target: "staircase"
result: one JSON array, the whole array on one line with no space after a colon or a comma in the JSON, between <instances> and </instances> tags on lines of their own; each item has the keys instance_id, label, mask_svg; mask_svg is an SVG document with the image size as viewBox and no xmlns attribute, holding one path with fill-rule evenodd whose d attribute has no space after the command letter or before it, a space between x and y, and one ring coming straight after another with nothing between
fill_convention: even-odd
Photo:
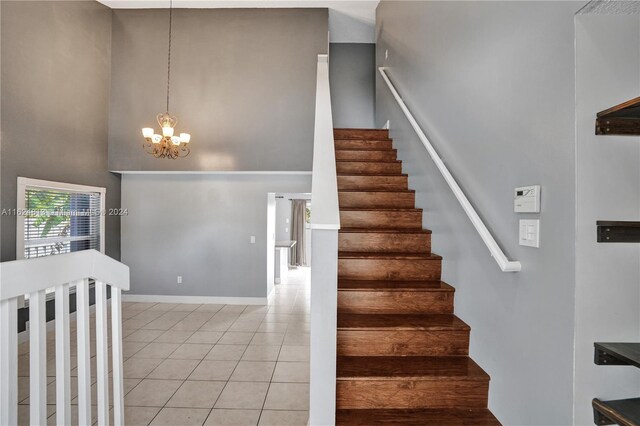
<instances>
[{"instance_id":1,"label":"staircase","mask_svg":"<svg viewBox=\"0 0 640 426\"><path fill-rule=\"evenodd\" d=\"M431 252L431 232L422 228L422 209L415 209L415 192L408 188L408 180L397 157L387 130L334 129L341 228L339 234L336 423L348 425L400 424L449 426L454 425L496 425L500 424L487 408L489 377L468 355L470 327L453 314L454 288L440 280L442 258Z\"/></svg>"}]
</instances>

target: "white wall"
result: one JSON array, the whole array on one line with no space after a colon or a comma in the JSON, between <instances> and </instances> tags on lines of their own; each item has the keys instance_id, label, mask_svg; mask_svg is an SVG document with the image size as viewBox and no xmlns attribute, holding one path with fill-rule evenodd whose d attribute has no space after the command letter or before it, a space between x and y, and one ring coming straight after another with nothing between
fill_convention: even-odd
<instances>
[{"instance_id":1,"label":"white wall","mask_svg":"<svg viewBox=\"0 0 640 426\"><path fill-rule=\"evenodd\" d=\"M227 297L267 297L267 192L308 192L311 188L311 175L215 175L211 174L173 175L122 175L122 206L128 210L128 215L122 218L122 261L131 267L131 294ZM183 285L176 284L177 275L183 276ZM251 235L256 236L256 244L250 244Z\"/></svg>"},{"instance_id":2,"label":"white wall","mask_svg":"<svg viewBox=\"0 0 640 426\"><path fill-rule=\"evenodd\" d=\"M378 76L376 108L377 126L390 119L392 137L416 195L417 206L425 209L424 226L433 230L433 250L443 256L443 279L456 288L455 313L471 326L470 354L491 376L489 406L504 425L568 425L572 423L575 250L575 161L574 14L584 2L429 1L381 1L377 11L377 65L386 66L401 95L507 255L523 263L522 273L501 272L393 99L384 82ZM529 184L542 185L542 211L538 216L513 213L513 188ZM518 246L518 219L540 217L541 221L541 245L539 249Z\"/></svg>"},{"instance_id":3,"label":"white wall","mask_svg":"<svg viewBox=\"0 0 640 426\"><path fill-rule=\"evenodd\" d=\"M334 127L339 128L375 128L375 44L367 43L330 43L330 83L332 112Z\"/></svg>"},{"instance_id":4,"label":"white wall","mask_svg":"<svg viewBox=\"0 0 640 426\"><path fill-rule=\"evenodd\" d=\"M576 15L576 110L577 212L576 255L575 424L582 425L592 424L591 398L616 399L635 397L640 394L640 371L633 367L607 367L593 365L593 343L597 341L640 341L640 249L638 244L600 244L596 242L596 220L640 220L640 138L625 136L595 136L594 119L597 112L637 96L640 91L640 15L600 15Z\"/></svg>"}]
</instances>

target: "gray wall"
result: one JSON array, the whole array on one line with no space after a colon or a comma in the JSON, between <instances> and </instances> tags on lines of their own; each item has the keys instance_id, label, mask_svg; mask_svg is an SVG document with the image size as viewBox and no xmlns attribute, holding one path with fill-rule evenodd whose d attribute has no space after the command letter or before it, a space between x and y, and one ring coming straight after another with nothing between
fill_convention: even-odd
<instances>
[{"instance_id":1,"label":"gray wall","mask_svg":"<svg viewBox=\"0 0 640 426\"><path fill-rule=\"evenodd\" d=\"M377 65L390 67L390 75L407 104L509 258L521 261L524 269L518 273L501 272L401 112L381 78L377 78L376 118L379 127L389 118L393 137L413 189L417 190L417 206L425 209L425 227L433 229L433 251L444 256L442 278L456 288L455 312L472 327L470 354L491 376L489 406L504 425L566 425L572 423L575 207L574 198L574 12L583 4L578 2L412 2L382 1L377 9ZM513 213L513 188L529 184L542 185L542 210L540 215L520 215ZM537 217L541 219L541 249L518 246L518 219ZM389 60L384 60L385 49L389 50Z\"/></svg>"},{"instance_id":2,"label":"gray wall","mask_svg":"<svg viewBox=\"0 0 640 426\"><path fill-rule=\"evenodd\" d=\"M158 174L154 175L123 175L122 205L129 213L122 221L122 259L131 269L131 294L227 297L267 297L267 192L309 192L311 188L311 175L212 175L208 174L174 175ZM178 274L183 277L183 285L176 284ZM256 244L250 244L251 235L256 236Z\"/></svg>"},{"instance_id":3,"label":"gray wall","mask_svg":"<svg viewBox=\"0 0 640 426\"><path fill-rule=\"evenodd\" d=\"M371 128L375 126L375 115L374 111L375 105L375 44L365 43L330 43L330 77L332 110L334 127L341 128Z\"/></svg>"},{"instance_id":4,"label":"gray wall","mask_svg":"<svg viewBox=\"0 0 640 426\"><path fill-rule=\"evenodd\" d=\"M109 125L109 170L145 170L306 171L311 170L317 54L327 52L328 11L323 9L174 9L172 54L171 113L179 118L178 129L192 134L192 156L176 161L158 160L142 151L141 127L158 127L154 117L165 110L166 94L167 10L145 9L141 10L115 10L113 14L112 77L111 110Z\"/></svg>"},{"instance_id":5,"label":"gray wall","mask_svg":"<svg viewBox=\"0 0 640 426\"><path fill-rule=\"evenodd\" d=\"M16 208L17 176L107 187L107 208L114 208L120 205L120 177L107 172L107 124L109 109L109 89L111 46L111 10L95 1L1 1L1 125L2 141L0 153L1 183L1 208L6 209ZM1 216L2 242L1 261L15 260L16 216ZM120 218L106 217L106 253L115 258L120 257Z\"/></svg>"},{"instance_id":6,"label":"gray wall","mask_svg":"<svg viewBox=\"0 0 640 426\"><path fill-rule=\"evenodd\" d=\"M597 244L595 236L595 224L597 220L640 220L640 138L624 136L595 136L594 131L594 113L637 96L640 91L640 15L577 15L576 20L576 88L577 218L576 253L575 424L592 424L591 399L597 397L604 399L620 399L640 395L640 371L632 367L609 368L593 365L593 341L640 341L640 254L638 244Z\"/></svg>"}]
</instances>

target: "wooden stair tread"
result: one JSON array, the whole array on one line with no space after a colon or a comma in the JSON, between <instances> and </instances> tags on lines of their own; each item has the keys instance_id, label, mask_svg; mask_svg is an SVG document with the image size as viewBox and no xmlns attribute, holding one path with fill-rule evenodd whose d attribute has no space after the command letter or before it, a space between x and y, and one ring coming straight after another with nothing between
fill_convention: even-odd
<instances>
[{"instance_id":1,"label":"wooden stair tread","mask_svg":"<svg viewBox=\"0 0 640 426\"><path fill-rule=\"evenodd\" d=\"M452 378L459 380L488 381L489 377L472 359L466 356L384 356L337 356L337 380L396 380L400 379L407 380L438 380Z\"/></svg>"},{"instance_id":2,"label":"wooden stair tread","mask_svg":"<svg viewBox=\"0 0 640 426\"><path fill-rule=\"evenodd\" d=\"M599 417L603 417L609 422L600 422L596 424L610 424L614 423L623 426L635 426L640 424L640 398L636 398L617 400L603 401L596 398L592 402L597 421Z\"/></svg>"},{"instance_id":3,"label":"wooden stair tread","mask_svg":"<svg viewBox=\"0 0 640 426\"><path fill-rule=\"evenodd\" d=\"M388 253L380 252L382 253L374 252L338 252L338 259L383 259L387 260L392 259L400 259L407 260L411 259L418 260L441 260L442 257L433 253Z\"/></svg>"},{"instance_id":4,"label":"wooden stair tread","mask_svg":"<svg viewBox=\"0 0 640 426\"><path fill-rule=\"evenodd\" d=\"M339 232L342 233L390 233L413 234L430 234L433 232L428 229L419 229L397 228L340 228Z\"/></svg>"},{"instance_id":5,"label":"wooden stair tread","mask_svg":"<svg viewBox=\"0 0 640 426\"><path fill-rule=\"evenodd\" d=\"M377 207L361 207L363 208L355 207L345 207L343 208L339 208L340 211L345 211L366 212L370 211L377 212L375 211L390 212L421 212L424 210L420 208L409 208Z\"/></svg>"},{"instance_id":6,"label":"wooden stair tread","mask_svg":"<svg viewBox=\"0 0 640 426\"><path fill-rule=\"evenodd\" d=\"M360 280L338 279L338 291L411 291L422 292L426 291L431 292L454 292L455 290L452 286L442 281L395 281L373 280Z\"/></svg>"},{"instance_id":7,"label":"wooden stair tread","mask_svg":"<svg viewBox=\"0 0 640 426\"><path fill-rule=\"evenodd\" d=\"M358 151L371 152L382 151L387 152L392 151L396 151L396 149L394 148L372 147L374 148L361 147L345 148L340 147L342 148L336 148L335 151Z\"/></svg>"},{"instance_id":8,"label":"wooden stair tread","mask_svg":"<svg viewBox=\"0 0 640 426\"><path fill-rule=\"evenodd\" d=\"M596 342L594 345L596 352L596 364L601 365L630 365L640 368L640 343L614 343Z\"/></svg>"},{"instance_id":9,"label":"wooden stair tread","mask_svg":"<svg viewBox=\"0 0 640 426\"><path fill-rule=\"evenodd\" d=\"M355 314L339 313L337 322L339 330L420 330L424 331L429 330L470 330L470 327L456 316L451 314Z\"/></svg>"},{"instance_id":10,"label":"wooden stair tread","mask_svg":"<svg viewBox=\"0 0 640 426\"><path fill-rule=\"evenodd\" d=\"M382 425L433 426L500 426L499 422L488 409L469 409L443 408L435 409L337 409L336 414L336 424L341 425L363 426Z\"/></svg>"},{"instance_id":11,"label":"wooden stair tread","mask_svg":"<svg viewBox=\"0 0 640 426\"><path fill-rule=\"evenodd\" d=\"M395 164L403 162L400 160L375 160L367 159L351 160L347 160L337 159L336 162L339 163L391 163Z\"/></svg>"},{"instance_id":12,"label":"wooden stair tread","mask_svg":"<svg viewBox=\"0 0 640 426\"><path fill-rule=\"evenodd\" d=\"M390 174L382 173L337 173L338 178L339 177L376 177L380 176L381 177L408 177L408 175L403 173Z\"/></svg>"},{"instance_id":13,"label":"wooden stair tread","mask_svg":"<svg viewBox=\"0 0 640 426\"><path fill-rule=\"evenodd\" d=\"M415 193L415 190L407 189L402 190L398 189L341 189L337 192L339 193L343 192L348 193ZM378 209L372 208L374 211Z\"/></svg>"},{"instance_id":14,"label":"wooden stair tread","mask_svg":"<svg viewBox=\"0 0 640 426\"><path fill-rule=\"evenodd\" d=\"M334 141L377 141L386 142L393 141L393 139L389 138L379 138L373 139L357 137L334 137Z\"/></svg>"}]
</instances>

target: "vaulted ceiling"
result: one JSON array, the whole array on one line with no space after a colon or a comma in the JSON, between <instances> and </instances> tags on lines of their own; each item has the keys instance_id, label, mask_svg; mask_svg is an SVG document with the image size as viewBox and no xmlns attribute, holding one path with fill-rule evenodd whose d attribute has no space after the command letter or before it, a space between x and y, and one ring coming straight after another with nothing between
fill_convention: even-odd
<instances>
[{"instance_id":1,"label":"vaulted ceiling","mask_svg":"<svg viewBox=\"0 0 640 426\"><path fill-rule=\"evenodd\" d=\"M329 25L331 42L343 43L347 42L360 43L375 43L375 10L380 0L295 0L173 0L173 7L178 8L329 8ZM97 0L111 8L167 8L170 0Z\"/></svg>"}]
</instances>

